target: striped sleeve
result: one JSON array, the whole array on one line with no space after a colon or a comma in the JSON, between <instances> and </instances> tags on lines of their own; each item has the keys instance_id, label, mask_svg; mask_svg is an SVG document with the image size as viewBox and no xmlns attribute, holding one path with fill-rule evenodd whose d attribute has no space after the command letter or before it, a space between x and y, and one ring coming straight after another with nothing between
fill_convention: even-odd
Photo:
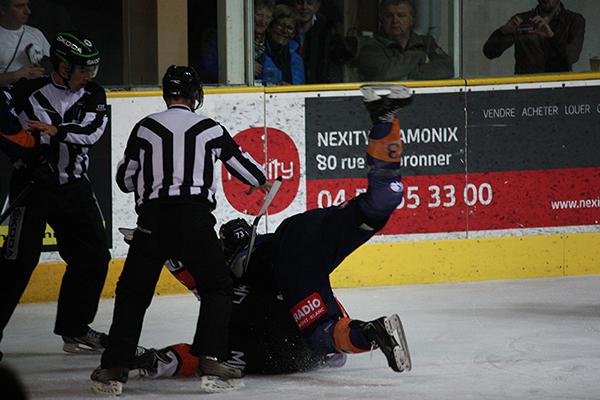
<instances>
[{"instance_id":1,"label":"striped sleeve","mask_svg":"<svg viewBox=\"0 0 600 400\"><path fill-rule=\"evenodd\" d=\"M222 138L220 159L224 162L225 168L235 177L239 180L253 187L258 187L266 182L266 177L262 166L249 154L241 149L231 136L227 130L223 127L223 134Z\"/></svg>"},{"instance_id":2,"label":"striped sleeve","mask_svg":"<svg viewBox=\"0 0 600 400\"><path fill-rule=\"evenodd\" d=\"M11 102L11 96L9 92L4 90L0 90L0 131L4 134L11 135L19 132L23 129L13 106Z\"/></svg>"},{"instance_id":3,"label":"striped sleeve","mask_svg":"<svg viewBox=\"0 0 600 400\"><path fill-rule=\"evenodd\" d=\"M90 84L90 93L87 97L82 111L83 117L80 122L67 122L58 126L58 131L56 138L62 142L84 146L90 146L96 143L100 138L104 132L108 120L106 99L106 95L103 89L96 85Z\"/></svg>"}]
</instances>

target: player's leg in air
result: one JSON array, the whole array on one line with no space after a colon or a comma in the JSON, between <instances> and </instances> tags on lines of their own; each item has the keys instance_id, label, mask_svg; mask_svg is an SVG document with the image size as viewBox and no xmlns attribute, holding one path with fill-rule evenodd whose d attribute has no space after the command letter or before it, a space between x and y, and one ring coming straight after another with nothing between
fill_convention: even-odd
<instances>
[{"instance_id":1,"label":"player's leg in air","mask_svg":"<svg viewBox=\"0 0 600 400\"><path fill-rule=\"evenodd\" d=\"M403 189L401 178L400 164L403 147L401 138L400 123L397 112L412 101L412 96L409 89L400 85L389 85L389 94L378 94L380 90L385 90L386 85L379 86L362 86L364 106L368 109L373 124L369 134L369 142L367 152L368 178L368 189L365 195L359 196L357 200L367 220L372 220L375 225L382 222L386 222L391 214L402 201Z\"/></svg>"},{"instance_id":2,"label":"player's leg in air","mask_svg":"<svg viewBox=\"0 0 600 400\"><path fill-rule=\"evenodd\" d=\"M399 109L409 104L411 100L411 92L405 86L362 86L365 105L370 114L373 125L369 135L369 143L367 151L368 177L368 191L349 202L345 209L357 208L361 211L353 214L349 212L344 216L340 216L344 209L331 213L331 217L340 228L349 223L360 226L351 233L352 227L345 228L345 233L337 236L338 248L344 249L335 258L333 269L350 253L378 231L383 228L392 213L402 201L403 187L401 182L400 163L403 148L400 130L400 122L396 114ZM304 333L315 352L325 354L334 352L349 353L362 353L377 348L381 349L387 359L389 365L394 371L399 372L411 369L411 359L400 318L395 314L367 322L349 318L338 305L329 300L333 296L329 283L321 282L320 287L315 294L323 296L322 300L325 306L324 318L314 315L318 321ZM326 222L323 229L332 224ZM302 308L295 308L296 313Z\"/></svg>"}]
</instances>

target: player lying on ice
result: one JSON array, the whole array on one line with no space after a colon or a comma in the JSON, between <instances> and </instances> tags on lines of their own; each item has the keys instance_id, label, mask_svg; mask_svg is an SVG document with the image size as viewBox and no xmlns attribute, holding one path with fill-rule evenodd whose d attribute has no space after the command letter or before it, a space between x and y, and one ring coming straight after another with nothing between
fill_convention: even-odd
<instances>
[{"instance_id":1,"label":"player lying on ice","mask_svg":"<svg viewBox=\"0 0 600 400\"><path fill-rule=\"evenodd\" d=\"M412 368L410 356L400 319L396 314L366 322L349 318L334 296L328 276L347 256L381 230L402 200L403 192L399 162L402 151L399 121L395 113L410 101L411 92L404 86L386 86L386 96L372 86L361 87L373 124L370 132L367 159L369 167L367 192L339 206L311 210L285 219L273 234L258 235L248 266L244 266L252 227L242 219L231 220L220 228L220 233L228 263L236 280L233 311L230 329L230 364L252 374L289 373L311 369L322 365L339 366L345 363L345 354L366 352L378 347L384 353L391 368L398 373ZM198 359L189 353L190 345L178 344L161 349L140 349L131 369L140 369L143 376L155 377L192 376L198 369ZM169 261L168 266L175 276L191 290L195 289L195 282L184 266L175 261Z\"/></svg>"}]
</instances>

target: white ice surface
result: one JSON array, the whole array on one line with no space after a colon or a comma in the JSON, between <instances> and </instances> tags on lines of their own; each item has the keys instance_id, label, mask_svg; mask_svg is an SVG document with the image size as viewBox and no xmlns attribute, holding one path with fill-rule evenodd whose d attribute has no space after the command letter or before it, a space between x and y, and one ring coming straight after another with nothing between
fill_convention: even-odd
<instances>
[{"instance_id":1,"label":"white ice surface","mask_svg":"<svg viewBox=\"0 0 600 400\"><path fill-rule=\"evenodd\" d=\"M396 312L402 317L413 360L413 371L399 374L389 369L382 354L378 352L350 356L346 367L282 376L249 376L244 379L245 387L239 391L222 394L199 394L196 379L157 381L130 379L125 388L123 399L197 399L202 396L218 399L270 400L317 399L503 399L600 399L600 275L569 278L345 289L336 292L353 318L370 319ZM99 356L62 354L60 338L52 334L56 304L19 305L7 329L0 348L5 354L2 362L16 369L28 387L32 399L98 399L104 397L91 393L89 375L99 363ZM195 298L190 295L156 297L147 314L141 344L148 346L160 346L191 340L197 309ZM113 301L103 301L93 328L107 331L110 322Z\"/></svg>"}]
</instances>

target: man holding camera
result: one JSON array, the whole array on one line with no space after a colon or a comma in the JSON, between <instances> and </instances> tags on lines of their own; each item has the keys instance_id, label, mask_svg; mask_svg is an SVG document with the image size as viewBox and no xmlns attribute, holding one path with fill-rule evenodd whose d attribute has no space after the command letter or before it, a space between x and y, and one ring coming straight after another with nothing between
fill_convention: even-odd
<instances>
[{"instance_id":1,"label":"man holding camera","mask_svg":"<svg viewBox=\"0 0 600 400\"><path fill-rule=\"evenodd\" d=\"M95 316L107 272L110 255L102 216L87 175L89 164L88 151L103 135L108 120L105 90L93 81L100 63L100 53L86 36L77 32L63 32L56 36L50 51L53 70L51 76L29 80L21 79L2 95L0 148L6 152L15 167L11 175L9 199L18 203L10 216L8 233L0 254L0 266L3 276L0 282L0 338L23 293L38 262L42 248L42 241L47 223L53 228L60 255L67 264L59 293L57 314L54 332L62 336L64 343L63 350L70 353L97 352L103 348L106 335L95 331L89 327Z\"/></svg>"},{"instance_id":2,"label":"man holding camera","mask_svg":"<svg viewBox=\"0 0 600 400\"><path fill-rule=\"evenodd\" d=\"M483 47L483 53L487 58L492 59L498 58L509 48L513 45L515 46L515 74L528 74L572 71L572 65L579 59L583 44L585 31L585 18L580 14L567 10L560 0L538 0L538 6L532 10L513 16L506 24L494 31Z\"/></svg>"}]
</instances>

